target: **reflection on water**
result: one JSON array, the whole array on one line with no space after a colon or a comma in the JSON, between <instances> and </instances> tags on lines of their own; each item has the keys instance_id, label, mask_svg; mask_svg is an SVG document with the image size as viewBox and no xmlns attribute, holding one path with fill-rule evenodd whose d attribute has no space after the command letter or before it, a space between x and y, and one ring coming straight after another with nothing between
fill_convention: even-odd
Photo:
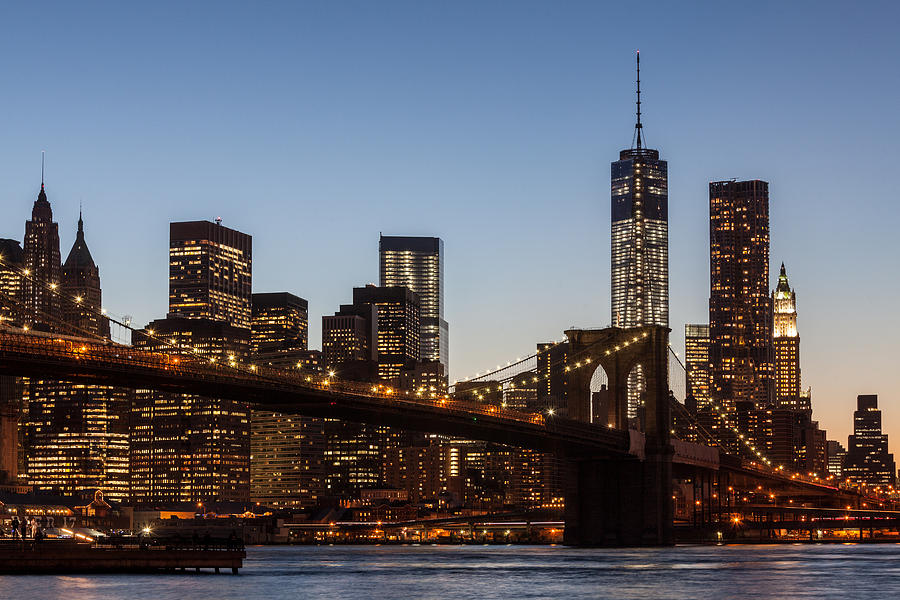
<instances>
[{"instance_id":1,"label":"reflection on water","mask_svg":"<svg viewBox=\"0 0 900 600\"><path fill-rule=\"evenodd\" d=\"M251 547L241 575L188 574L143 576L0 576L0 598L85 600L116 598L158 600L339 598L476 598L480 600L515 598L692 598L873 598L894 597L900 587L900 545L788 545L701 547L686 546L666 549L588 550L541 546L389 546Z\"/></svg>"}]
</instances>

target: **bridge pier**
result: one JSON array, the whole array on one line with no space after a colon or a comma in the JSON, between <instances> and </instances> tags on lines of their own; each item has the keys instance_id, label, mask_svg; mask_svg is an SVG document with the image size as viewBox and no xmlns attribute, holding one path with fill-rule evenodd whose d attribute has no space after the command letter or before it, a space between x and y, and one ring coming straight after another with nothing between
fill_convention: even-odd
<instances>
[{"instance_id":1,"label":"bridge pier","mask_svg":"<svg viewBox=\"0 0 900 600\"><path fill-rule=\"evenodd\" d=\"M672 451L670 445L669 452L651 453L643 460L636 458L612 459L584 459L575 461L570 465L565 503L565 525L564 544L587 547L606 546L620 547L629 546L662 546L674 544L673 523L674 503L672 499Z\"/></svg>"}]
</instances>

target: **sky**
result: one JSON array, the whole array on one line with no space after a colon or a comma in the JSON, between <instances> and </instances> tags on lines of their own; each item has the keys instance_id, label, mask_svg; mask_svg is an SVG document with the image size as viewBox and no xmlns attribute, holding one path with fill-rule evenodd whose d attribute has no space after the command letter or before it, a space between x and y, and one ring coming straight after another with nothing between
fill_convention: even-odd
<instances>
[{"instance_id":1,"label":"sky","mask_svg":"<svg viewBox=\"0 0 900 600\"><path fill-rule=\"evenodd\" d=\"M223 224L253 235L253 291L290 291L310 301L310 348L320 347L321 317L351 300L351 288L378 280L378 234L439 236L445 241L445 317L450 325L451 379L459 379L532 352L537 341L560 339L565 328L609 325L609 163L631 144L634 119L634 52L641 50L643 118L646 141L669 165L670 307L673 347L683 349L683 324L709 320L708 181L762 178L770 183L772 282L783 260L797 294L803 386L812 388L814 415L830 437L846 443L857 394L878 393L887 431L900 452L900 264L898 146L900 135L898 6L892 3L770 2L459 2L48 3L5 3L0 10L0 160L1 236L20 240L40 183L40 155L46 150L46 184L65 255L74 241L79 205L83 205L87 242L101 270L105 306L114 314L130 314L138 326L166 315L168 222L222 217Z\"/></svg>"}]
</instances>

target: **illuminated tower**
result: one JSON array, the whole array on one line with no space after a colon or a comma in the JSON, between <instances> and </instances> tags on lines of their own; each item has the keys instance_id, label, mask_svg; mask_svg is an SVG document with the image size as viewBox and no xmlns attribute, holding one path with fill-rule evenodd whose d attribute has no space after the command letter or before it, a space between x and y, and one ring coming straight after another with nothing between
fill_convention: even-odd
<instances>
[{"instance_id":1,"label":"illuminated tower","mask_svg":"<svg viewBox=\"0 0 900 600\"><path fill-rule=\"evenodd\" d=\"M440 238L424 237L380 236L379 244L380 258L380 285L384 287L401 286L406 287L417 294L420 300L420 361L437 361L444 365L444 375L449 374L449 341L448 324L444 319L443 250L443 242Z\"/></svg>"},{"instance_id":2,"label":"illuminated tower","mask_svg":"<svg viewBox=\"0 0 900 600\"><path fill-rule=\"evenodd\" d=\"M79 212L78 228L75 242L62 268L62 290L67 299L72 299L76 302L67 300L62 304L63 316L66 322L75 328L73 332L79 335L90 335L109 338L109 321L101 315L101 291L99 269L94 262L85 240L82 216Z\"/></svg>"},{"instance_id":3,"label":"illuminated tower","mask_svg":"<svg viewBox=\"0 0 900 600\"><path fill-rule=\"evenodd\" d=\"M612 325L625 328L647 325L668 326L668 233L667 162L659 159L659 151L645 148L641 120L639 53L637 59L637 115L632 148L620 151L620 159L611 164L611 257ZM629 418L635 417L638 413L643 377L637 367L629 377Z\"/></svg>"},{"instance_id":4,"label":"illuminated tower","mask_svg":"<svg viewBox=\"0 0 900 600\"><path fill-rule=\"evenodd\" d=\"M782 263L777 287L772 295L774 316L773 323L775 399L777 407L797 410L802 409L810 409L808 397L801 397L801 381L799 351L799 337L797 327L797 317L795 293L790 287L784 264Z\"/></svg>"},{"instance_id":5,"label":"illuminated tower","mask_svg":"<svg viewBox=\"0 0 900 600\"><path fill-rule=\"evenodd\" d=\"M717 181L709 183L710 214L710 265L711 287L709 304L711 397L733 410L738 404L751 408L764 408L772 402L774 394L772 383L773 372L772 299L769 293L769 216L768 183L760 180L740 181Z\"/></svg>"}]
</instances>

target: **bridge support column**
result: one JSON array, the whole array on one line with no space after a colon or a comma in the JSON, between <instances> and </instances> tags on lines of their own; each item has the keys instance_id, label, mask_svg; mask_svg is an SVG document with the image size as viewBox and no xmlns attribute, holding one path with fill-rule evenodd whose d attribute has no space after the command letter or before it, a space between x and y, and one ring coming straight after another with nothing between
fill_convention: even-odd
<instances>
[{"instance_id":1,"label":"bridge support column","mask_svg":"<svg viewBox=\"0 0 900 600\"><path fill-rule=\"evenodd\" d=\"M636 458L616 459L585 459L570 463L565 508L565 544L575 546L657 546L673 544L673 513L671 456L665 457L648 457L645 461Z\"/></svg>"}]
</instances>

